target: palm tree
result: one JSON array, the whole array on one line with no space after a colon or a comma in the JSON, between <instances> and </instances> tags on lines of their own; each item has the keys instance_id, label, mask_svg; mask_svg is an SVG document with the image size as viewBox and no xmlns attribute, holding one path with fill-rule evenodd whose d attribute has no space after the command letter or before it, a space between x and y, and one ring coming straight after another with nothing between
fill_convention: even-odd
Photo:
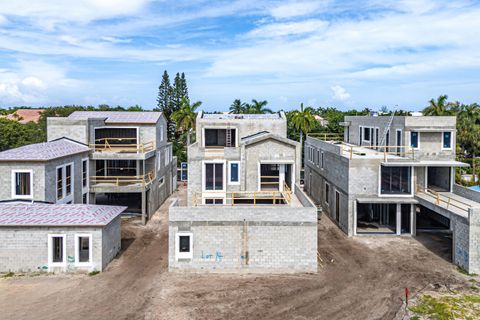
<instances>
[{"instance_id":1,"label":"palm tree","mask_svg":"<svg viewBox=\"0 0 480 320\"><path fill-rule=\"evenodd\" d=\"M231 114L239 114L244 113L247 108L247 104L243 102L242 103L240 99L235 99L231 106L230 105L230 109L229 109Z\"/></svg>"},{"instance_id":2,"label":"palm tree","mask_svg":"<svg viewBox=\"0 0 480 320\"><path fill-rule=\"evenodd\" d=\"M300 140L300 144L303 145L303 133L307 134L309 132L314 128L315 124L315 119L312 113L313 108L309 107L304 109L303 103L301 103L300 111L298 110L293 111L292 119L293 125L295 129L299 130Z\"/></svg>"},{"instance_id":3,"label":"palm tree","mask_svg":"<svg viewBox=\"0 0 480 320\"><path fill-rule=\"evenodd\" d=\"M429 101L429 105L425 108L423 110L423 114L427 116L443 116L450 115L452 110L450 110L458 104L455 103L447 102L449 96L445 95L441 95L437 98L436 102L433 98Z\"/></svg>"},{"instance_id":4,"label":"palm tree","mask_svg":"<svg viewBox=\"0 0 480 320\"><path fill-rule=\"evenodd\" d=\"M256 99L252 99L252 103L251 104L247 104L246 107L245 113L250 114L259 114L272 113L274 112L270 109L265 107L269 103L265 100L261 101L257 101Z\"/></svg>"},{"instance_id":5,"label":"palm tree","mask_svg":"<svg viewBox=\"0 0 480 320\"><path fill-rule=\"evenodd\" d=\"M172 114L172 118L175 122L178 128L182 131L187 133L187 147L190 143L190 134L191 130L195 130L196 118L197 114L196 110L202 103L200 100L192 104L190 102L187 98L182 98L180 106L180 109L176 111Z\"/></svg>"}]
</instances>

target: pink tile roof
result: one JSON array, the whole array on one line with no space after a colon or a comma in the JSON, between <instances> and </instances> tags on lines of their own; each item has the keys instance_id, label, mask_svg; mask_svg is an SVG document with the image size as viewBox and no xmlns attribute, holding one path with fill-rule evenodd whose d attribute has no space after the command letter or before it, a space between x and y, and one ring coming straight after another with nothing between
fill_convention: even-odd
<instances>
[{"instance_id":1,"label":"pink tile roof","mask_svg":"<svg viewBox=\"0 0 480 320\"><path fill-rule=\"evenodd\" d=\"M91 149L82 144L65 138L41 143L27 145L21 147L0 152L0 161L47 161L62 157L84 152L87 152Z\"/></svg>"},{"instance_id":2,"label":"pink tile roof","mask_svg":"<svg viewBox=\"0 0 480 320\"><path fill-rule=\"evenodd\" d=\"M105 123L149 123L153 124L157 123L163 112L133 112L111 111L75 111L67 118L76 119L101 118L106 118Z\"/></svg>"},{"instance_id":3,"label":"pink tile roof","mask_svg":"<svg viewBox=\"0 0 480 320\"><path fill-rule=\"evenodd\" d=\"M99 205L71 204L56 204L34 203L10 203L0 203L0 226L103 226L109 223L124 211L127 207Z\"/></svg>"},{"instance_id":4,"label":"pink tile roof","mask_svg":"<svg viewBox=\"0 0 480 320\"><path fill-rule=\"evenodd\" d=\"M17 121L23 124L25 124L31 121L36 122L38 122L44 109L18 109L13 113L6 116L7 119Z\"/></svg>"}]
</instances>

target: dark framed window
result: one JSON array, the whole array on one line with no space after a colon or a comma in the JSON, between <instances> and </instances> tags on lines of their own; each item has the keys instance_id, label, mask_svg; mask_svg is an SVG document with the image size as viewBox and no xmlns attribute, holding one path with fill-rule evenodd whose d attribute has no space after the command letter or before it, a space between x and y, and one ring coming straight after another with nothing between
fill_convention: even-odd
<instances>
[{"instance_id":1,"label":"dark framed window","mask_svg":"<svg viewBox=\"0 0 480 320\"><path fill-rule=\"evenodd\" d=\"M20 196L30 196L31 194L31 173L29 172L16 172L15 175L15 195Z\"/></svg>"},{"instance_id":2,"label":"dark framed window","mask_svg":"<svg viewBox=\"0 0 480 320\"><path fill-rule=\"evenodd\" d=\"M230 182L239 182L239 163L230 163Z\"/></svg>"},{"instance_id":3,"label":"dark framed window","mask_svg":"<svg viewBox=\"0 0 480 320\"><path fill-rule=\"evenodd\" d=\"M411 147L416 148L418 148L419 137L418 136L418 132L416 132L412 131L410 135L411 137Z\"/></svg>"},{"instance_id":4,"label":"dark framed window","mask_svg":"<svg viewBox=\"0 0 480 320\"><path fill-rule=\"evenodd\" d=\"M57 168L57 199L62 199L63 197L63 168L61 167L59 168Z\"/></svg>"},{"instance_id":5,"label":"dark framed window","mask_svg":"<svg viewBox=\"0 0 480 320\"><path fill-rule=\"evenodd\" d=\"M219 198L207 198L209 199L205 199L205 204L223 204L223 199Z\"/></svg>"},{"instance_id":6,"label":"dark framed window","mask_svg":"<svg viewBox=\"0 0 480 320\"><path fill-rule=\"evenodd\" d=\"M325 203L327 203L328 205L329 201L329 192L330 186L327 182L325 185Z\"/></svg>"},{"instance_id":7,"label":"dark framed window","mask_svg":"<svg viewBox=\"0 0 480 320\"><path fill-rule=\"evenodd\" d=\"M88 236L79 236L78 239L78 258L79 256L78 262L88 263L90 259L90 237Z\"/></svg>"},{"instance_id":8,"label":"dark framed window","mask_svg":"<svg viewBox=\"0 0 480 320\"><path fill-rule=\"evenodd\" d=\"M452 147L451 136L451 132L446 131L448 132L443 132L443 148L446 149L451 149Z\"/></svg>"},{"instance_id":9,"label":"dark framed window","mask_svg":"<svg viewBox=\"0 0 480 320\"><path fill-rule=\"evenodd\" d=\"M209 163L205 164L205 190L223 190L223 164L221 163Z\"/></svg>"},{"instance_id":10,"label":"dark framed window","mask_svg":"<svg viewBox=\"0 0 480 320\"><path fill-rule=\"evenodd\" d=\"M83 160L82 163L82 185L83 187L87 187L87 180L88 182L87 176L88 172L87 169L87 165L88 161L87 160Z\"/></svg>"},{"instance_id":11,"label":"dark framed window","mask_svg":"<svg viewBox=\"0 0 480 320\"><path fill-rule=\"evenodd\" d=\"M66 194L67 196L71 194L72 192L72 167L71 165L67 165L65 168L65 172L66 188Z\"/></svg>"},{"instance_id":12,"label":"dark framed window","mask_svg":"<svg viewBox=\"0 0 480 320\"><path fill-rule=\"evenodd\" d=\"M407 194L411 194L411 167L389 167L381 166L381 194L403 195Z\"/></svg>"},{"instance_id":13,"label":"dark framed window","mask_svg":"<svg viewBox=\"0 0 480 320\"><path fill-rule=\"evenodd\" d=\"M190 236L188 235L180 235L179 238L179 252L182 253L187 253L191 251L190 244Z\"/></svg>"},{"instance_id":14,"label":"dark framed window","mask_svg":"<svg viewBox=\"0 0 480 320\"><path fill-rule=\"evenodd\" d=\"M371 128L365 127L364 130L364 140L366 141L370 141L371 137Z\"/></svg>"},{"instance_id":15,"label":"dark framed window","mask_svg":"<svg viewBox=\"0 0 480 320\"><path fill-rule=\"evenodd\" d=\"M63 262L63 248L64 244L63 242L64 238L62 237L52 237L52 262L56 263L60 263Z\"/></svg>"}]
</instances>

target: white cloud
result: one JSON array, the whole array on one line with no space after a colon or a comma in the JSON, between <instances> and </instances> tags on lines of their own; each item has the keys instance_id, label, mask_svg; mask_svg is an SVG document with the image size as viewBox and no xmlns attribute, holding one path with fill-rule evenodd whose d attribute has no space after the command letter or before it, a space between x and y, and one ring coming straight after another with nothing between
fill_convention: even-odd
<instances>
[{"instance_id":1,"label":"white cloud","mask_svg":"<svg viewBox=\"0 0 480 320\"><path fill-rule=\"evenodd\" d=\"M316 11L325 6L327 1L311 1L307 2L291 2L277 6L271 9L270 12L273 17L277 19L281 19L288 18L303 16L312 14Z\"/></svg>"},{"instance_id":2,"label":"white cloud","mask_svg":"<svg viewBox=\"0 0 480 320\"><path fill-rule=\"evenodd\" d=\"M126 39L114 37L108 36L103 36L102 35L101 40L112 43L129 43L133 40L129 39Z\"/></svg>"},{"instance_id":3,"label":"white cloud","mask_svg":"<svg viewBox=\"0 0 480 320\"><path fill-rule=\"evenodd\" d=\"M341 86L337 85L331 87L333 94L332 98L335 100L343 102L347 101L350 97L350 95L347 91L346 89Z\"/></svg>"},{"instance_id":4,"label":"white cloud","mask_svg":"<svg viewBox=\"0 0 480 320\"><path fill-rule=\"evenodd\" d=\"M25 104L36 104L44 102L48 100L51 93L77 87L80 83L76 80L70 79L66 77L66 70L56 65L49 64L41 61L19 61L14 69L0 69L0 99L3 103L16 105Z\"/></svg>"},{"instance_id":5,"label":"white cloud","mask_svg":"<svg viewBox=\"0 0 480 320\"><path fill-rule=\"evenodd\" d=\"M7 22L7 20L5 16L0 14L0 25L8 23Z\"/></svg>"},{"instance_id":6,"label":"white cloud","mask_svg":"<svg viewBox=\"0 0 480 320\"><path fill-rule=\"evenodd\" d=\"M308 33L317 32L324 30L328 26L328 22L313 19L299 22L277 23L269 24L261 26L247 33L247 37L262 37L267 38L287 36L304 34Z\"/></svg>"}]
</instances>

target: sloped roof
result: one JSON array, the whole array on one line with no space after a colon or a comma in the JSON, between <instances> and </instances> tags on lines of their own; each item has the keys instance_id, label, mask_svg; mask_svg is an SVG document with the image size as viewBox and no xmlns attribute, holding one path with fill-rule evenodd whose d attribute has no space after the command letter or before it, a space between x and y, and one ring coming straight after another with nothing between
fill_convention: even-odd
<instances>
[{"instance_id":1,"label":"sloped roof","mask_svg":"<svg viewBox=\"0 0 480 320\"><path fill-rule=\"evenodd\" d=\"M241 139L241 143L247 146L253 144L260 142L265 140L272 139L297 147L300 147L300 143L296 141L274 134L267 132L259 132L259 134L258 135L254 135L247 137Z\"/></svg>"},{"instance_id":2,"label":"sloped roof","mask_svg":"<svg viewBox=\"0 0 480 320\"><path fill-rule=\"evenodd\" d=\"M67 156L90 151L90 148L82 144L66 138L61 138L61 139L40 143L27 145L21 147L0 152L0 161L47 161Z\"/></svg>"},{"instance_id":3,"label":"sloped roof","mask_svg":"<svg viewBox=\"0 0 480 320\"><path fill-rule=\"evenodd\" d=\"M44 109L18 109L13 113L6 116L7 119L17 121L23 124L25 124L31 121L36 122L38 122Z\"/></svg>"},{"instance_id":4,"label":"sloped roof","mask_svg":"<svg viewBox=\"0 0 480 320\"><path fill-rule=\"evenodd\" d=\"M127 207L99 205L71 204L56 204L34 203L0 203L0 226L104 226L108 224L126 209Z\"/></svg>"},{"instance_id":5,"label":"sloped roof","mask_svg":"<svg viewBox=\"0 0 480 320\"><path fill-rule=\"evenodd\" d=\"M74 119L82 119L84 120L90 118L106 118L105 123L134 123L153 124L157 123L163 112L133 112L111 111L75 111L67 118Z\"/></svg>"}]
</instances>

